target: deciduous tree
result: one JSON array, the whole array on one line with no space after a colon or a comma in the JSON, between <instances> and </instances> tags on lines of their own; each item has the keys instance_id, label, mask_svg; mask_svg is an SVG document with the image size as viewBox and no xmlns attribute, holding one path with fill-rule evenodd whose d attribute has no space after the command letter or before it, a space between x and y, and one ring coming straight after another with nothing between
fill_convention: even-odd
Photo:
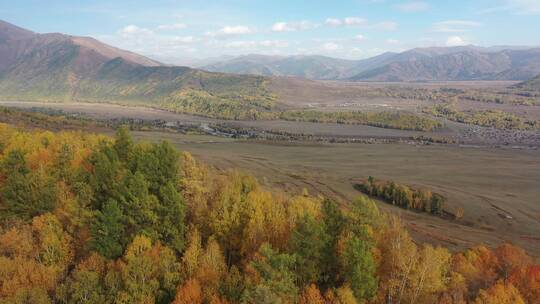
<instances>
[{"instance_id":1,"label":"deciduous tree","mask_svg":"<svg viewBox=\"0 0 540 304\"><path fill-rule=\"evenodd\" d=\"M525 302L521 296L518 290L511 284L506 284L502 282L498 282L487 290L480 290L478 295L474 302L476 304L525 304Z\"/></svg>"}]
</instances>

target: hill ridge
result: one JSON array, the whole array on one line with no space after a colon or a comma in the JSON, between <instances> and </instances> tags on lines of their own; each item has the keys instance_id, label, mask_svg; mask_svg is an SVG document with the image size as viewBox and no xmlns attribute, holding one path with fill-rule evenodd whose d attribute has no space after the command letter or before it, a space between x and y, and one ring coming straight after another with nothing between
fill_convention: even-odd
<instances>
[{"instance_id":1,"label":"hill ridge","mask_svg":"<svg viewBox=\"0 0 540 304\"><path fill-rule=\"evenodd\" d=\"M253 54L240 56L201 67L210 71L243 74L251 74L269 76L289 76L317 80L385 81L436 81L459 80L523 80L528 79L540 73L540 49L532 47L513 47L505 46L483 47L468 45L470 46L416 48L399 53L388 52L377 56L361 60L339 59L320 55L282 56L269 56Z\"/></svg>"}]
</instances>

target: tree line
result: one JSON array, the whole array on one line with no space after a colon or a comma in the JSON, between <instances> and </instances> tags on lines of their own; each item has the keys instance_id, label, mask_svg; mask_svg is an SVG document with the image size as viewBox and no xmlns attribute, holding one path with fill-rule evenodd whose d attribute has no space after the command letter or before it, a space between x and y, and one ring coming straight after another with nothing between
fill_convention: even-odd
<instances>
[{"instance_id":1,"label":"tree line","mask_svg":"<svg viewBox=\"0 0 540 304\"><path fill-rule=\"evenodd\" d=\"M420 189L413 189L405 185L395 183L394 181L384 181L376 180L373 176L369 176L368 179L359 185L359 189L371 196L379 198L390 204L406 209L429 213L435 215L442 216L446 210L444 209L446 200L442 195L434 193L428 190ZM461 216L464 215L460 211Z\"/></svg>"},{"instance_id":2,"label":"tree line","mask_svg":"<svg viewBox=\"0 0 540 304\"><path fill-rule=\"evenodd\" d=\"M443 127L439 121L426 117L411 113L386 111L382 112L369 112L353 111L329 112L302 110L293 110L280 113L280 118L285 120L294 121L300 121L320 123L335 123L342 124L365 125L376 127L385 128L405 130L430 131Z\"/></svg>"},{"instance_id":3,"label":"tree line","mask_svg":"<svg viewBox=\"0 0 540 304\"><path fill-rule=\"evenodd\" d=\"M524 250L509 244L493 249L477 246L463 252L451 253L448 249L414 242L398 218L380 212L373 201L364 197L345 205L305 192L295 195L288 195L277 190L267 190L252 176L235 171L221 171L204 165L187 153L181 153L168 143L135 143L125 128L120 128L115 138L81 132L21 131L0 123L0 303L213 303L479 303L534 303L540 296L540 268Z\"/></svg>"}]
</instances>

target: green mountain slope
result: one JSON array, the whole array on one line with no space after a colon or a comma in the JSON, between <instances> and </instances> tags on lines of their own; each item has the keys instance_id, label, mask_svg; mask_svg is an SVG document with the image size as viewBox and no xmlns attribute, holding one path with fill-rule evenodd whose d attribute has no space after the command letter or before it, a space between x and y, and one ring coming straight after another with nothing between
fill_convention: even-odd
<instances>
[{"instance_id":1,"label":"green mountain slope","mask_svg":"<svg viewBox=\"0 0 540 304\"><path fill-rule=\"evenodd\" d=\"M174 67L164 66L147 58L105 45L91 38L75 37L59 34L36 34L5 23L0 24L0 54L7 54L0 58L0 98L6 100L36 100L69 102L76 101L127 103L143 104L181 112L231 119L258 118L274 107L274 98L266 88L266 79L258 76L244 76L205 72L185 67Z\"/></svg>"}]
</instances>

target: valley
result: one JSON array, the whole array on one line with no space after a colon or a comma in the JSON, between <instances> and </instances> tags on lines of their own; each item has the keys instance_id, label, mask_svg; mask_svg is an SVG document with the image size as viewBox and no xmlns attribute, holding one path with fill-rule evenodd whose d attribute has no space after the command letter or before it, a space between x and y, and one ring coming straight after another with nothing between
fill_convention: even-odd
<instances>
[{"instance_id":1,"label":"valley","mask_svg":"<svg viewBox=\"0 0 540 304\"><path fill-rule=\"evenodd\" d=\"M204 114L198 115L179 113L173 109L164 111L162 106L150 104L135 104L127 102L113 103L107 101L96 103L80 102L18 102L3 98L0 105L33 108L47 107L74 114L83 113L95 118L113 119L123 117L150 120L161 120L172 123L179 121L196 125L217 125L227 128L231 128L237 133L245 133L263 135L262 139L273 139L272 134L282 134L289 135L288 139L315 137L325 141L361 140L408 141L420 137L442 142L470 145L536 147L540 146L540 133L538 129L540 117L539 97L527 97L532 103L513 103L515 98L525 98L518 92L508 89L517 82L449 82L427 83L363 83L327 82L285 78L272 78L267 87L275 97L276 108L267 112L267 115L259 118L238 120L214 118ZM502 121L508 116L517 121L515 126L531 124L531 128L496 127L497 123L488 120L481 125L453 121L444 116L439 117L432 111L435 106L449 107L464 115L475 115L480 117L500 116ZM424 130L404 129L390 119L383 122L389 126L382 129L369 121L358 123L346 117L354 117L355 113L393 115L402 113L412 120L411 124L428 123L438 128ZM501 101L495 102L469 98L471 89L477 94L496 95ZM402 126L407 128L410 124Z\"/></svg>"},{"instance_id":2,"label":"valley","mask_svg":"<svg viewBox=\"0 0 540 304\"><path fill-rule=\"evenodd\" d=\"M0 102L0 106L44 113L49 109L77 120L86 117L99 122L133 123L135 131L143 121L155 126L132 132L136 139L150 142L169 141L181 150L190 152L199 159L221 170L240 170L254 175L266 187L295 194L306 188L312 193L331 197L343 203L350 201L361 195L354 187L355 183L371 175L418 187L425 187L443 194L448 198L447 207L450 212L462 207L465 215L461 220L440 219L424 214L405 210L380 202L379 208L401 216L417 241L438 244L457 250L479 243L496 246L505 240L514 242L536 255L540 255L540 240L535 237L540 231L540 207L538 200L540 189L535 185L540 181L538 135L525 147L523 138L517 138L513 146L492 140L498 136L486 136L477 131L472 137L469 125L447 122L444 130L425 132L387 129L356 125L279 121L228 121L175 113L144 107L131 107L107 104L18 102ZM460 139L461 144L432 144L413 139L421 136L455 137ZM251 130L251 136L234 138L230 133L216 134L209 126L227 126L233 130ZM305 133L310 137L265 138L271 130L292 134ZM112 134L110 127L96 128L78 127L79 129ZM188 133L174 128L175 124L193 126ZM337 143L341 139L349 139L348 143ZM520 132L512 131L512 137ZM351 141L355 138L365 141Z\"/></svg>"},{"instance_id":3,"label":"valley","mask_svg":"<svg viewBox=\"0 0 540 304\"><path fill-rule=\"evenodd\" d=\"M36 1L16 1L1 7L0 38L0 304L121 304L539 304L540 294L540 37L531 29L539 28L539 1L390 1L341 0L332 2L273 1L92 1L88 3L60 0L42 5Z\"/></svg>"}]
</instances>

